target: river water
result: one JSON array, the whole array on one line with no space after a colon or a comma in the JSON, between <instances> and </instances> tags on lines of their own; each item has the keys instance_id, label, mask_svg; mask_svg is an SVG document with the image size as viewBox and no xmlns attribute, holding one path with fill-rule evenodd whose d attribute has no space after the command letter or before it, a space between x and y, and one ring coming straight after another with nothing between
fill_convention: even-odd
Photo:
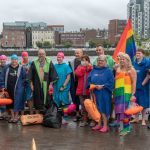
<instances>
[{"instance_id":1,"label":"river water","mask_svg":"<svg viewBox=\"0 0 150 150\"><path fill-rule=\"evenodd\" d=\"M71 61L76 57L72 56L65 56L64 62L68 63L68 61ZM57 63L57 57L55 56L46 56L51 59L54 64ZM96 57L97 56L90 56L91 63L92 62L93 62ZM29 57L29 59L33 61L36 57ZM10 62L10 56L8 59L8 62ZM19 57L19 61L21 61L21 57Z\"/></svg>"}]
</instances>

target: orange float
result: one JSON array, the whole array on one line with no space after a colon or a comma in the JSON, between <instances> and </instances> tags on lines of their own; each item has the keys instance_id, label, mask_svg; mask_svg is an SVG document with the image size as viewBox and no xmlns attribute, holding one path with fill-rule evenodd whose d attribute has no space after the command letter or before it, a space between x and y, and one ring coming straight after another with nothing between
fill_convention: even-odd
<instances>
[{"instance_id":1,"label":"orange float","mask_svg":"<svg viewBox=\"0 0 150 150\"><path fill-rule=\"evenodd\" d=\"M31 115L22 115L21 117L21 121L22 125L28 125L39 124L43 123L43 115L41 114L35 114Z\"/></svg>"},{"instance_id":2,"label":"orange float","mask_svg":"<svg viewBox=\"0 0 150 150\"><path fill-rule=\"evenodd\" d=\"M134 102L133 103L130 108L129 107L126 111L125 109L125 114L128 115L134 115L142 111L144 109L142 108L144 107L140 106Z\"/></svg>"},{"instance_id":3,"label":"orange float","mask_svg":"<svg viewBox=\"0 0 150 150\"><path fill-rule=\"evenodd\" d=\"M91 84L90 83L90 88L88 89L93 90L94 90L96 86L97 85Z\"/></svg>"},{"instance_id":4,"label":"orange float","mask_svg":"<svg viewBox=\"0 0 150 150\"><path fill-rule=\"evenodd\" d=\"M12 104L13 100L12 102L12 99L8 98L0 98L0 105L8 105Z\"/></svg>"},{"instance_id":5,"label":"orange float","mask_svg":"<svg viewBox=\"0 0 150 150\"><path fill-rule=\"evenodd\" d=\"M95 105L94 100L88 99L87 98L84 102L84 104L85 108L89 115L94 121L99 122L101 117L101 115L98 110L96 104Z\"/></svg>"}]
</instances>

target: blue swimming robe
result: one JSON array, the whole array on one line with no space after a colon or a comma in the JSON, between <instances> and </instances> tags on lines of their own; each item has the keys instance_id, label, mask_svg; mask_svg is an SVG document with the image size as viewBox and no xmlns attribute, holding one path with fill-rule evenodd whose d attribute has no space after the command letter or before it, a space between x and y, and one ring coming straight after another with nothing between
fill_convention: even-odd
<instances>
[{"instance_id":1,"label":"blue swimming robe","mask_svg":"<svg viewBox=\"0 0 150 150\"><path fill-rule=\"evenodd\" d=\"M72 71L70 67L65 63L61 64L55 64L54 66L58 75L58 79L59 78L54 84L54 100L57 105L57 106L66 105L70 104L69 98L70 82L69 80L69 82L66 86L63 91L60 91L60 89L63 85L68 75L71 74Z\"/></svg>"},{"instance_id":2,"label":"blue swimming robe","mask_svg":"<svg viewBox=\"0 0 150 150\"><path fill-rule=\"evenodd\" d=\"M96 97L96 101L97 107L99 111L100 112L106 114L108 116L110 116L111 112L111 105L112 95L112 91L114 87L114 78L112 70L107 67L100 68L96 66L95 65L92 71L89 76L88 81L89 86L91 84L100 85L104 85L104 88L101 90L96 90L95 88L94 93Z\"/></svg>"}]
</instances>

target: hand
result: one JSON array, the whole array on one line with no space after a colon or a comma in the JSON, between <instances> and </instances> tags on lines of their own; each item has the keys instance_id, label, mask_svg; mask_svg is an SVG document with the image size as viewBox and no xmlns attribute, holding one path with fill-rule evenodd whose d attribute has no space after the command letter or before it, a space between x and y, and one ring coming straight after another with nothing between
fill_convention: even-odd
<instances>
[{"instance_id":1,"label":"hand","mask_svg":"<svg viewBox=\"0 0 150 150\"><path fill-rule=\"evenodd\" d=\"M130 99L131 102L135 102L136 100L136 98L133 94Z\"/></svg>"},{"instance_id":2,"label":"hand","mask_svg":"<svg viewBox=\"0 0 150 150\"><path fill-rule=\"evenodd\" d=\"M49 85L49 91L48 91L51 96L54 92L54 89L52 85Z\"/></svg>"},{"instance_id":3,"label":"hand","mask_svg":"<svg viewBox=\"0 0 150 150\"><path fill-rule=\"evenodd\" d=\"M60 91L63 91L64 89L64 87L62 87L61 86Z\"/></svg>"},{"instance_id":4,"label":"hand","mask_svg":"<svg viewBox=\"0 0 150 150\"><path fill-rule=\"evenodd\" d=\"M31 90L34 91L34 87L32 83L31 83L30 87L31 85Z\"/></svg>"},{"instance_id":5,"label":"hand","mask_svg":"<svg viewBox=\"0 0 150 150\"><path fill-rule=\"evenodd\" d=\"M3 88L1 90L3 94L5 92L5 88Z\"/></svg>"},{"instance_id":6,"label":"hand","mask_svg":"<svg viewBox=\"0 0 150 150\"><path fill-rule=\"evenodd\" d=\"M99 90L103 89L103 85L96 85L96 87L94 87L98 90Z\"/></svg>"}]
</instances>

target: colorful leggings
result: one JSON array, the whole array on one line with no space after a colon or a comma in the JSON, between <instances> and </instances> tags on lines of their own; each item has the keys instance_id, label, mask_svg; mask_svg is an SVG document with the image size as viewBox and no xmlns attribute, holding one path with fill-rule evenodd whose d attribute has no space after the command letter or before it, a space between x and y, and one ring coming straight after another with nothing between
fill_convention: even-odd
<instances>
[{"instance_id":1,"label":"colorful leggings","mask_svg":"<svg viewBox=\"0 0 150 150\"><path fill-rule=\"evenodd\" d=\"M68 105L64 105L63 108L63 109L64 117L63 115L64 120L68 121Z\"/></svg>"}]
</instances>

